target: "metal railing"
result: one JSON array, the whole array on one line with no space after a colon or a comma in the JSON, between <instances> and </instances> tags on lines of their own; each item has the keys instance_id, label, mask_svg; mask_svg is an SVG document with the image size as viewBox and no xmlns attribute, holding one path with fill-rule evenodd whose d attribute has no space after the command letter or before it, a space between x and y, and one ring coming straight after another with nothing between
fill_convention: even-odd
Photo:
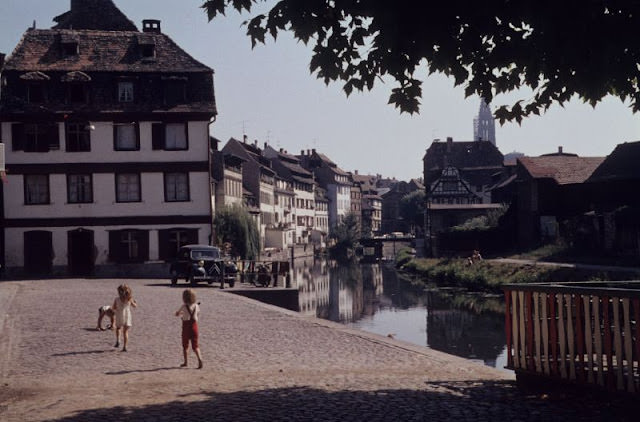
<instances>
[{"instance_id":1,"label":"metal railing","mask_svg":"<svg viewBox=\"0 0 640 422\"><path fill-rule=\"evenodd\" d=\"M640 281L627 282L543 283L520 285L505 285L505 320L507 351L507 367L519 373L564 380L580 384L591 385L616 391L640 394Z\"/></svg>"}]
</instances>

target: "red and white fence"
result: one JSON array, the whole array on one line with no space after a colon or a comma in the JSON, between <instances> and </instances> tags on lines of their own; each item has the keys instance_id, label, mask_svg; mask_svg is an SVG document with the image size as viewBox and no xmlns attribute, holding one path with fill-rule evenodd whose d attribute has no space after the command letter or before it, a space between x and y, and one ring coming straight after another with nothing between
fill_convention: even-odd
<instances>
[{"instance_id":1,"label":"red and white fence","mask_svg":"<svg viewBox=\"0 0 640 422\"><path fill-rule=\"evenodd\" d=\"M519 373L535 375L602 387L612 391L624 391L640 395L640 282L598 283L568 283L556 284L546 283L505 286L505 324L508 356L507 367Z\"/></svg>"}]
</instances>

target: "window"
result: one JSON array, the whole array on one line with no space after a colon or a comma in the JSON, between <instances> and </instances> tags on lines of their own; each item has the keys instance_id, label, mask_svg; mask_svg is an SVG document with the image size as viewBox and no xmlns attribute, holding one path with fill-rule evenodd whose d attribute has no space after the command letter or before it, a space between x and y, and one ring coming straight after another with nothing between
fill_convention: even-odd
<instances>
[{"instance_id":1,"label":"window","mask_svg":"<svg viewBox=\"0 0 640 422\"><path fill-rule=\"evenodd\" d=\"M77 42L63 42L62 45L62 49L63 55L67 57L70 56L74 56L78 55L79 51Z\"/></svg>"},{"instance_id":2,"label":"window","mask_svg":"<svg viewBox=\"0 0 640 422\"><path fill-rule=\"evenodd\" d=\"M141 45L141 54L143 58L151 58L155 57L155 45L153 44L144 44L146 45Z\"/></svg>"},{"instance_id":3,"label":"window","mask_svg":"<svg viewBox=\"0 0 640 422\"><path fill-rule=\"evenodd\" d=\"M133 82L118 82L118 102L133 102L134 99Z\"/></svg>"},{"instance_id":4,"label":"window","mask_svg":"<svg viewBox=\"0 0 640 422\"><path fill-rule=\"evenodd\" d=\"M41 83L29 83L27 86L27 101L30 103L41 103L45 102L46 98L45 93L45 86Z\"/></svg>"},{"instance_id":5,"label":"window","mask_svg":"<svg viewBox=\"0 0 640 422\"><path fill-rule=\"evenodd\" d=\"M162 260L169 261L175 258L180 247L189 244L198 244L198 229L190 229L176 228L174 229L158 230L158 238L159 258Z\"/></svg>"},{"instance_id":6,"label":"window","mask_svg":"<svg viewBox=\"0 0 640 422\"><path fill-rule=\"evenodd\" d=\"M69 103L78 103L83 104L88 102L88 88L85 83L70 83L68 86L67 97Z\"/></svg>"},{"instance_id":7,"label":"window","mask_svg":"<svg viewBox=\"0 0 640 422\"><path fill-rule=\"evenodd\" d=\"M149 260L149 235L148 231L142 230L136 230L130 229L128 230L119 230L109 232L109 256L111 260L120 263L128 263L143 262Z\"/></svg>"},{"instance_id":8,"label":"window","mask_svg":"<svg viewBox=\"0 0 640 422\"><path fill-rule=\"evenodd\" d=\"M49 187L49 180L48 175L24 175L24 188L25 204L29 205L42 204L50 204Z\"/></svg>"},{"instance_id":9,"label":"window","mask_svg":"<svg viewBox=\"0 0 640 422\"><path fill-rule=\"evenodd\" d=\"M93 203L92 184L92 177L88 174L75 174L73 175L67 175L67 194L69 203Z\"/></svg>"},{"instance_id":10,"label":"window","mask_svg":"<svg viewBox=\"0 0 640 422\"><path fill-rule=\"evenodd\" d=\"M21 150L28 152L46 152L59 149L59 140L58 125L55 123L34 123L26 124L16 123L12 125L12 147L14 151Z\"/></svg>"},{"instance_id":11,"label":"window","mask_svg":"<svg viewBox=\"0 0 640 422\"><path fill-rule=\"evenodd\" d=\"M139 140L139 126L135 123L114 123L114 149L117 151L131 151L140 149Z\"/></svg>"},{"instance_id":12,"label":"window","mask_svg":"<svg viewBox=\"0 0 640 422\"><path fill-rule=\"evenodd\" d=\"M165 104L169 105L180 104L184 103L186 100L186 80L175 80L166 80L164 86L164 96Z\"/></svg>"},{"instance_id":13,"label":"window","mask_svg":"<svg viewBox=\"0 0 640 422\"><path fill-rule=\"evenodd\" d=\"M188 129L186 123L182 122L183 123L154 123L152 126L152 148L155 150L188 150Z\"/></svg>"},{"instance_id":14,"label":"window","mask_svg":"<svg viewBox=\"0 0 640 422\"><path fill-rule=\"evenodd\" d=\"M87 152L91 150L90 145L90 126L88 122L71 122L66 124L66 152Z\"/></svg>"},{"instance_id":15,"label":"window","mask_svg":"<svg viewBox=\"0 0 640 422\"><path fill-rule=\"evenodd\" d=\"M189 201L189 182L188 173L165 173L164 177L165 191L165 201L170 202Z\"/></svg>"},{"instance_id":16,"label":"window","mask_svg":"<svg viewBox=\"0 0 640 422\"><path fill-rule=\"evenodd\" d=\"M140 202L141 200L140 174L135 173L131 174L116 174L116 202Z\"/></svg>"}]
</instances>

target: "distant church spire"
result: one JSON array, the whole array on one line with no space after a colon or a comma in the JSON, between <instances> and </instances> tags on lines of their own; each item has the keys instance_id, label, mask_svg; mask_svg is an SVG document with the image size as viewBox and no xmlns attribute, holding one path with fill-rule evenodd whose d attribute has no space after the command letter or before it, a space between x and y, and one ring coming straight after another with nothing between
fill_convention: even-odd
<instances>
[{"instance_id":1,"label":"distant church spire","mask_svg":"<svg viewBox=\"0 0 640 422\"><path fill-rule=\"evenodd\" d=\"M495 121L490 109L483 97L481 100L478 115L474 119L474 141L488 141L495 145L496 145L495 128Z\"/></svg>"}]
</instances>

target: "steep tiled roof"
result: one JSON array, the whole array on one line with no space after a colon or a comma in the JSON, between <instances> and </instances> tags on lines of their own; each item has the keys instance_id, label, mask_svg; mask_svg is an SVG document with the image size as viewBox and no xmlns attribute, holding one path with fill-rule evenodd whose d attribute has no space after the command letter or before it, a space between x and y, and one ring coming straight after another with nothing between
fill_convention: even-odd
<instances>
[{"instance_id":1,"label":"steep tiled roof","mask_svg":"<svg viewBox=\"0 0 640 422\"><path fill-rule=\"evenodd\" d=\"M427 150L424 159L426 169L430 170L436 168L441 169L449 165L461 168L494 167L498 167L502 166L504 159L497 147L490 142L486 141L460 142L454 142L449 140L444 142L434 141Z\"/></svg>"},{"instance_id":2,"label":"steep tiled roof","mask_svg":"<svg viewBox=\"0 0 640 422\"><path fill-rule=\"evenodd\" d=\"M155 45L155 58L143 58L139 51L139 37L142 33L131 31L101 31L79 30L50 30L32 29L25 32L12 54L6 61L4 70L51 72L55 71L114 72L168 72L172 73L191 72L211 72L210 68L197 61L173 42L167 35L160 33L144 33L146 37L152 38ZM61 37L74 36L78 43L78 55L65 56L60 45Z\"/></svg>"},{"instance_id":3,"label":"steep tiled roof","mask_svg":"<svg viewBox=\"0 0 640 422\"><path fill-rule=\"evenodd\" d=\"M71 0L71 10L52 19L58 24L53 27L55 29L73 29L78 30L82 29L116 31L136 31L137 29L134 23L129 20L115 5L112 0Z\"/></svg>"},{"instance_id":4,"label":"steep tiled roof","mask_svg":"<svg viewBox=\"0 0 640 422\"><path fill-rule=\"evenodd\" d=\"M520 163L533 178L547 178L554 179L559 185L578 183L582 183L589 178L594 171L603 161L605 157L586 157L566 156L556 156L524 157L518 158L518 163Z\"/></svg>"},{"instance_id":5,"label":"steep tiled roof","mask_svg":"<svg viewBox=\"0 0 640 422\"><path fill-rule=\"evenodd\" d=\"M618 144L615 149L602 163L593 173L588 180L590 182L631 179L640 179L640 141Z\"/></svg>"}]
</instances>

